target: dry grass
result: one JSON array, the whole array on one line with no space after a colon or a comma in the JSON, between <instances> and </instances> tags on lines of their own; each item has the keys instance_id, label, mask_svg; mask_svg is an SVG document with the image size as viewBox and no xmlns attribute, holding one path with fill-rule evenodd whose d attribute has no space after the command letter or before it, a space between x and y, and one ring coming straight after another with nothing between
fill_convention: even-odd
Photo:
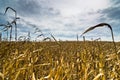
<instances>
[{"instance_id":1,"label":"dry grass","mask_svg":"<svg viewBox=\"0 0 120 80\"><path fill-rule=\"evenodd\" d=\"M0 45L1 45L0 48L0 76L1 80L119 80L120 78L120 60L117 59L117 55L115 54L114 53L114 49L110 46L114 45L110 42L106 42L96 41L90 42L86 41L84 42L59 42L59 44L55 42L16 42L1 42ZM117 43L117 47L120 48L120 43ZM60 43L60 47L59 45Z\"/></svg>"}]
</instances>

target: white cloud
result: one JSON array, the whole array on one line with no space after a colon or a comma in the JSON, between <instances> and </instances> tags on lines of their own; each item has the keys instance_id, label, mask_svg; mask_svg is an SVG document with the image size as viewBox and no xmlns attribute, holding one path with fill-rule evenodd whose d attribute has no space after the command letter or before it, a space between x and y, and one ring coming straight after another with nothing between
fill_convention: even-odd
<instances>
[{"instance_id":1,"label":"white cloud","mask_svg":"<svg viewBox=\"0 0 120 80\"><path fill-rule=\"evenodd\" d=\"M89 0L58 0L60 1L56 0L55 0L51 1L51 2L50 6L54 7L54 8L59 10L61 12L62 16L67 17L68 16L69 17L75 15L73 16L80 14L86 13L90 11L95 11L99 9L102 9L107 8L109 3L108 0L91 0L93 1Z\"/></svg>"}]
</instances>

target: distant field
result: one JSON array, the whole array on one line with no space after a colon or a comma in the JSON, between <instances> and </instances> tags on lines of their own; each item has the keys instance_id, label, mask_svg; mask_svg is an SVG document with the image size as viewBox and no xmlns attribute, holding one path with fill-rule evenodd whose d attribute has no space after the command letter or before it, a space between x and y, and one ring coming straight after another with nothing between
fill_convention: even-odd
<instances>
[{"instance_id":1,"label":"distant field","mask_svg":"<svg viewBox=\"0 0 120 80\"><path fill-rule=\"evenodd\" d=\"M116 43L117 50L116 48L116 51L112 42L90 41L79 42L75 41L71 42L65 41L63 42L0 42L0 80L120 80L120 42Z\"/></svg>"}]
</instances>

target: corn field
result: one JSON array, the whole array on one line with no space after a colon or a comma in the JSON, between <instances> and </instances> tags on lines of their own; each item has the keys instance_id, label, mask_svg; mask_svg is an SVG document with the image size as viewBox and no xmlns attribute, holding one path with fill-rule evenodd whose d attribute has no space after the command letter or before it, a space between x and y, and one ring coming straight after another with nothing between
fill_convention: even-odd
<instances>
[{"instance_id":1,"label":"corn field","mask_svg":"<svg viewBox=\"0 0 120 80\"><path fill-rule=\"evenodd\" d=\"M118 54L114 53L114 48L112 48L113 44L111 42L89 41L85 41L83 42L59 42L59 46L56 42L10 42L1 42L0 45L1 45L0 48L0 76L1 80L119 80L120 78L120 62L119 57L120 59L120 43L117 43L117 47L119 50L118 49L117 53Z\"/></svg>"}]
</instances>

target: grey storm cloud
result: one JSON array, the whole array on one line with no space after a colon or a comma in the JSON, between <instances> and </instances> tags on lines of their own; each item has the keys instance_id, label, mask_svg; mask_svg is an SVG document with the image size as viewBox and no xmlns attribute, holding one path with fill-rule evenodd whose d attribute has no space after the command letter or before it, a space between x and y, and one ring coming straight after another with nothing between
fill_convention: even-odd
<instances>
[{"instance_id":1,"label":"grey storm cloud","mask_svg":"<svg viewBox=\"0 0 120 80\"><path fill-rule=\"evenodd\" d=\"M115 21L120 20L120 0L110 0L112 3L113 4L109 7L105 9L98 11L98 13L102 14L101 18L106 19L104 18L108 18L112 20L117 20Z\"/></svg>"},{"instance_id":2,"label":"grey storm cloud","mask_svg":"<svg viewBox=\"0 0 120 80\"><path fill-rule=\"evenodd\" d=\"M25 16L38 16L36 15L42 16L46 15L50 16L54 16L55 14L55 16L60 14L58 11L53 9L54 8L48 7L44 4L41 3L43 2L39 3L41 2L38 3L37 1L33 0L18 0L17 2L18 6L17 4L17 10L19 14L20 12L20 15Z\"/></svg>"},{"instance_id":3,"label":"grey storm cloud","mask_svg":"<svg viewBox=\"0 0 120 80\"><path fill-rule=\"evenodd\" d=\"M110 0L113 4L114 5L119 5L120 4L120 0Z\"/></svg>"},{"instance_id":4,"label":"grey storm cloud","mask_svg":"<svg viewBox=\"0 0 120 80\"><path fill-rule=\"evenodd\" d=\"M34 1L22 0L18 0L17 3L18 4L17 7L17 11L22 14L27 14L25 15L34 14L35 16L35 13L38 13L38 9L39 11L38 6L40 9L40 5L37 5L39 4Z\"/></svg>"},{"instance_id":5,"label":"grey storm cloud","mask_svg":"<svg viewBox=\"0 0 120 80\"><path fill-rule=\"evenodd\" d=\"M118 20L120 20L120 6L118 7L111 7L102 11L102 14L105 14L108 18Z\"/></svg>"},{"instance_id":6,"label":"grey storm cloud","mask_svg":"<svg viewBox=\"0 0 120 80\"><path fill-rule=\"evenodd\" d=\"M3 13L0 12L0 16L1 14L3 17Z\"/></svg>"}]
</instances>

